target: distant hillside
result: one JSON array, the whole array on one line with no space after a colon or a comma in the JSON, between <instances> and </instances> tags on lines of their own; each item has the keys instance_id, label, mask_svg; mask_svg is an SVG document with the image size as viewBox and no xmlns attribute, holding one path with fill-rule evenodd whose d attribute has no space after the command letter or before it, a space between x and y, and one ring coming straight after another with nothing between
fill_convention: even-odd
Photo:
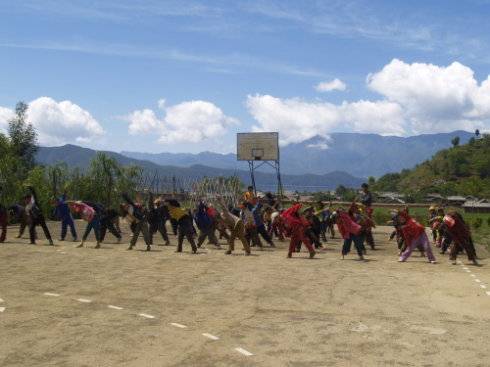
<instances>
[{"instance_id":1,"label":"distant hillside","mask_svg":"<svg viewBox=\"0 0 490 367\"><path fill-rule=\"evenodd\" d=\"M191 180L204 177L229 176L237 175L245 184L250 184L250 176L248 171L242 170L219 168L215 168L202 165L193 165L189 167L179 167L168 165L162 166L149 161L130 158L120 154L113 152L106 151L105 153L115 159L124 166L133 165L141 167L147 172L157 172L161 176L174 176L181 179ZM305 174L307 175L283 175L282 178L285 189L289 190L314 191L319 190L334 189L340 185L348 187L358 187L364 180L341 171L337 171L322 175ZM87 168L92 158L96 155L97 151L73 145L66 145L59 147L41 147L38 152L36 159L38 163L46 165L52 165L60 162L64 162L71 167L77 167L83 169ZM275 190L276 184L276 177L274 173L266 172L257 172L256 177L257 187L262 190Z\"/></svg>"},{"instance_id":2,"label":"distant hillside","mask_svg":"<svg viewBox=\"0 0 490 367\"><path fill-rule=\"evenodd\" d=\"M380 178L375 185L375 189L382 191L397 191L411 193L415 195L432 192L448 195L460 194L486 198L490 198L490 134L477 140L473 138L466 144L442 150L433 156L433 158L420 164L411 170L404 170L399 173L388 174Z\"/></svg>"},{"instance_id":3,"label":"distant hillside","mask_svg":"<svg viewBox=\"0 0 490 367\"><path fill-rule=\"evenodd\" d=\"M427 159L440 150L451 146L451 140L458 135L462 144L467 142L474 134L463 131L456 131L449 133L428 134L409 137L384 136L373 134L347 133L332 133L327 141L319 136L298 144L291 144L281 149L281 167L284 173L291 174L322 174L335 171L343 171L359 177L373 176L378 177L389 172L396 172L407 168L411 168ZM222 154L207 152L196 154L182 153L178 154L168 153L155 154L134 152L121 152L125 156L137 159L150 161L157 164L187 167L197 164L218 168L237 169L247 170L247 163L237 162L234 154Z\"/></svg>"}]
</instances>

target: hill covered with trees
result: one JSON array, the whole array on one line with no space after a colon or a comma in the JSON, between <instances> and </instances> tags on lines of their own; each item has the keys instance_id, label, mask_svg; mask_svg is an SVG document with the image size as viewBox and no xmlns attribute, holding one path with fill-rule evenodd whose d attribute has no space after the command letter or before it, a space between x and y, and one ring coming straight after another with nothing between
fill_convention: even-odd
<instances>
[{"instance_id":1,"label":"hill covered with trees","mask_svg":"<svg viewBox=\"0 0 490 367\"><path fill-rule=\"evenodd\" d=\"M455 138L452 141L453 147L439 151L430 159L410 169L403 170L399 173L389 173L379 178L373 185L373 189L379 191L394 191L404 193L415 202L428 193L438 193L445 196L452 195L469 195L481 198L490 198L490 135L484 135L479 138L471 138L467 144L459 145L459 139Z\"/></svg>"}]
</instances>

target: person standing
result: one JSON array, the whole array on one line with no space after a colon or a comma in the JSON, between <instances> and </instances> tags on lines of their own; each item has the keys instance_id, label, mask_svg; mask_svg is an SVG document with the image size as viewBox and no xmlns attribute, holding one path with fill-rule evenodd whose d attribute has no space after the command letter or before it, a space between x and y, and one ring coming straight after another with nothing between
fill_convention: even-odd
<instances>
[{"instance_id":1,"label":"person standing","mask_svg":"<svg viewBox=\"0 0 490 367\"><path fill-rule=\"evenodd\" d=\"M233 214L223 201L220 201L221 210L221 217L224 224L230 231L230 234L228 240L228 250L224 253L229 256L234 251L235 243L235 239L239 239L241 242L246 256L249 256L251 253L250 245L245 236L245 228L244 224L242 220L239 216Z\"/></svg>"},{"instance_id":2,"label":"person standing","mask_svg":"<svg viewBox=\"0 0 490 367\"><path fill-rule=\"evenodd\" d=\"M153 244L153 237L158 231L161 235L165 246L169 246L170 244L168 235L165 224L168 218L168 209L163 205L163 201L159 199L153 201L153 196L150 192L149 204L148 220L149 226L149 233L150 243Z\"/></svg>"},{"instance_id":3,"label":"person standing","mask_svg":"<svg viewBox=\"0 0 490 367\"><path fill-rule=\"evenodd\" d=\"M401 255L398 262L405 262L417 247L422 246L427 257L430 263L435 263L436 261L431 248L429 240L425 231L425 227L419 223L409 215L407 211L405 210L399 212L398 219L406 246L406 250Z\"/></svg>"},{"instance_id":4,"label":"person standing","mask_svg":"<svg viewBox=\"0 0 490 367\"><path fill-rule=\"evenodd\" d=\"M140 233L142 234L146 245L147 246L146 251L151 251L151 244L149 236L149 232L147 220L147 212L146 214L143 207L141 204L133 202L125 192L122 196L126 203L122 205L123 212L126 218L130 225L132 232L132 236L128 250L132 250L136 244Z\"/></svg>"},{"instance_id":5,"label":"person standing","mask_svg":"<svg viewBox=\"0 0 490 367\"><path fill-rule=\"evenodd\" d=\"M195 255L197 252L197 248L196 244L194 240L194 230L192 218L188 211L181 208L180 204L177 200L173 199L167 199L165 202L169 212L170 216L173 220L177 222L178 228L178 241L177 248L176 252L182 252L184 238L186 238L191 245L192 251Z\"/></svg>"},{"instance_id":6,"label":"person standing","mask_svg":"<svg viewBox=\"0 0 490 367\"><path fill-rule=\"evenodd\" d=\"M77 234L74 222L68 205L66 202L66 192L62 196L56 199L55 214L57 218L61 220L62 227L61 232L60 241L64 241L67 233L67 227L70 227L73 242L77 242Z\"/></svg>"},{"instance_id":7,"label":"person standing","mask_svg":"<svg viewBox=\"0 0 490 367\"><path fill-rule=\"evenodd\" d=\"M214 219L209 213L208 208L204 202L200 202L196 210L195 214L194 219L199 231L198 239L197 246L199 249L208 237L208 241L218 247L218 240L215 234L215 228Z\"/></svg>"},{"instance_id":8,"label":"person standing","mask_svg":"<svg viewBox=\"0 0 490 367\"><path fill-rule=\"evenodd\" d=\"M11 217L15 217L16 222L20 223L19 224L19 230L18 235L14 238L21 238L23 235L26 227L28 227L28 217L26 213L25 207L19 204L14 204L8 208L9 213ZM28 199L24 198L23 198L24 204L27 200Z\"/></svg>"},{"instance_id":9,"label":"person standing","mask_svg":"<svg viewBox=\"0 0 490 367\"><path fill-rule=\"evenodd\" d=\"M28 186L28 190L30 191L30 195L26 197L28 201L27 200L26 207L26 212L29 218L29 228L30 244L36 245L36 227L38 224L42 228L46 238L48 241L50 246L54 246L54 244L49 230L46 223L45 218L41 209L35 189L31 186Z\"/></svg>"},{"instance_id":10,"label":"person standing","mask_svg":"<svg viewBox=\"0 0 490 367\"><path fill-rule=\"evenodd\" d=\"M303 204L298 203L283 212L282 215L285 221L291 236L290 239L290 243L287 257L291 258L293 253L298 246L302 243L306 246L310 254L310 258L314 257L316 253L312 245L310 239L306 235L305 231L308 225L308 223L305 218L301 217L299 211Z\"/></svg>"},{"instance_id":11,"label":"person standing","mask_svg":"<svg viewBox=\"0 0 490 367\"><path fill-rule=\"evenodd\" d=\"M443 221L446 230L450 235L453 241L453 245L450 250L450 259L454 265L456 264L457 258L457 254L464 249L469 260L475 265L479 265L476 256L476 252L469 227L465 222L461 214L455 211L450 211L444 216Z\"/></svg>"},{"instance_id":12,"label":"person standing","mask_svg":"<svg viewBox=\"0 0 490 367\"><path fill-rule=\"evenodd\" d=\"M366 182L361 185L362 190L360 199L361 203L365 206L367 215L372 221L373 211L372 206L373 198L372 194L369 189L369 186ZM372 232L372 227L368 227L365 231L365 237L366 243L370 246L372 250L375 250L375 243L374 238Z\"/></svg>"},{"instance_id":13,"label":"person standing","mask_svg":"<svg viewBox=\"0 0 490 367\"><path fill-rule=\"evenodd\" d=\"M73 211L79 215L83 220L87 222L87 225L81 240L80 244L75 247L80 248L84 246L85 241L86 241L91 230L92 230L93 228L96 240L96 244L95 248L98 249L100 248L100 217L96 210L93 206L95 204L89 205L88 203L80 201L74 201L68 200L66 202Z\"/></svg>"},{"instance_id":14,"label":"person standing","mask_svg":"<svg viewBox=\"0 0 490 367\"><path fill-rule=\"evenodd\" d=\"M353 242L360 260L364 260L364 254L365 250L364 245L364 239L361 233L362 232L362 228L360 224L356 223L354 219L346 212L340 208L332 214L332 219L336 222L339 232L343 239L343 245L341 254L343 260L350 251Z\"/></svg>"}]
</instances>

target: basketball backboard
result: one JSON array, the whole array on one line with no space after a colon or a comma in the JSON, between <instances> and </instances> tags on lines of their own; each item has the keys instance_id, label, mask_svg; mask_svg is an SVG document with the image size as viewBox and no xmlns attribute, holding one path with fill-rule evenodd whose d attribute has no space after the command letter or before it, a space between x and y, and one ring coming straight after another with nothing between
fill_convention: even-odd
<instances>
[{"instance_id":1,"label":"basketball backboard","mask_svg":"<svg viewBox=\"0 0 490 367\"><path fill-rule=\"evenodd\" d=\"M257 133L237 133L237 159L240 161L275 161L279 160L279 133L275 132L261 132Z\"/></svg>"}]
</instances>

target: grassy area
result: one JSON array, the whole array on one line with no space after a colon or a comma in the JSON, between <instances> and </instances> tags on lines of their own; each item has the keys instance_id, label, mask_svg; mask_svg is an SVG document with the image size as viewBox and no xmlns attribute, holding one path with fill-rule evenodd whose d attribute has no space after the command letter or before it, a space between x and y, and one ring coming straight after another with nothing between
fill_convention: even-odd
<instances>
[{"instance_id":1,"label":"grassy area","mask_svg":"<svg viewBox=\"0 0 490 367\"><path fill-rule=\"evenodd\" d=\"M461 211L465 220L470 226L475 242L487 246L490 250L490 213L465 213ZM374 210L374 217L377 224L381 225L390 220L390 214L391 208L376 207ZM417 219L421 223L428 225L427 221L428 219L428 213L427 208L420 208L416 207L414 208L410 208L411 215Z\"/></svg>"}]
</instances>

